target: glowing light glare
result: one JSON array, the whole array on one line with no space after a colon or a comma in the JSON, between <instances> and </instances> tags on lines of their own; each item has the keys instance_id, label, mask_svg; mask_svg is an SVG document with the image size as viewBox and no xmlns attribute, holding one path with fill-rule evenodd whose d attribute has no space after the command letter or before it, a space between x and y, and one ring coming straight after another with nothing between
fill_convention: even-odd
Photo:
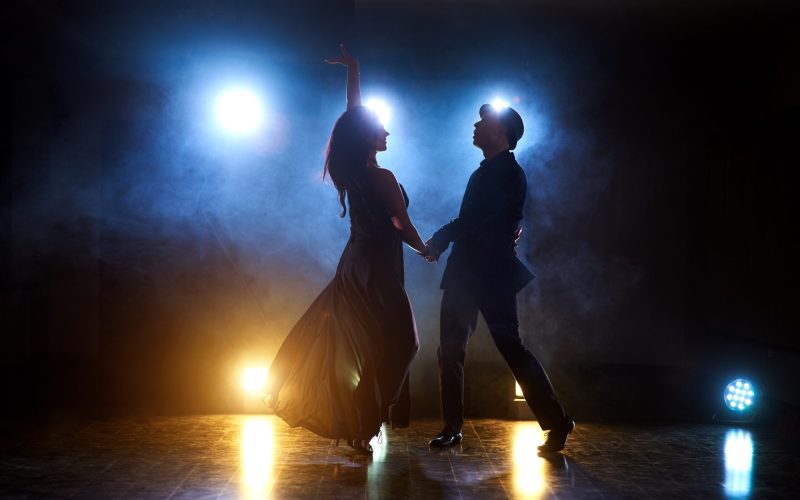
<instances>
[{"instance_id":1,"label":"glowing light glare","mask_svg":"<svg viewBox=\"0 0 800 500\"><path fill-rule=\"evenodd\" d=\"M510 103L508 101L498 97L496 98L495 98L491 101L491 105L495 110L499 111L505 108L506 108L510 107Z\"/></svg>"},{"instance_id":2,"label":"glowing light glare","mask_svg":"<svg viewBox=\"0 0 800 500\"><path fill-rule=\"evenodd\" d=\"M520 386L519 383L516 383L515 386L515 397L518 399L524 399L524 395Z\"/></svg>"},{"instance_id":3,"label":"glowing light glare","mask_svg":"<svg viewBox=\"0 0 800 500\"><path fill-rule=\"evenodd\" d=\"M383 126L387 126L390 120L391 116L391 110L387 103L380 99L375 98L371 98L366 101L364 105L369 109L376 113L380 122Z\"/></svg>"},{"instance_id":4,"label":"glowing light glare","mask_svg":"<svg viewBox=\"0 0 800 500\"><path fill-rule=\"evenodd\" d=\"M537 446L544 441L544 434L539 428L537 423L517 423L515 427L513 447L513 480L515 492L515 496L531 498L539 496L544 492L545 486L544 472L545 462L543 458L538 455Z\"/></svg>"},{"instance_id":5,"label":"glowing light glare","mask_svg":"<svg viewBox=\"0 0 800 500\"><path fill-rule=\"evenodd\" d=\"M262 417L250 417L243 421L241 448L242 453L241 458L242 483L244 488L244 496L248 498L262 498L267 493L273 484L273 434L270 420Z\"/></svg>"},{"instance_id":6,"label":"glowing light glare","mask_svg":"<svg viewBox=\"0 0 800 500\"><path fill-rule=\"evenodd\" d=\"M249 367L244 369L242 376L242 386L245 392L252 394L259 394L265 390L268 374L268 369L263 367Z\"/></svg>"},{"instance_id":7,"label":"glowing light glare","mask_svg":"<svg viewBox=\"0 0 800 500\"><path fill-rule=\"evenodd\" d=\"M743 379L736 379L728 384L723 396L726 406L730 409L739 412L750 410L756 402L756 391L753 383Z\"/></svg>"},{"instance_id":8,"label":"glowing light glare","mask_svg":"<svg viewBox=\"0 0 800 500\"><path fill-rule=\"evenodd\" d=\"M378 462L382 462L386 461L386 457L388 450L388 438L385 426L382 425L381 430L381 437L374 437L370 440L370 444L374 449L372 463Z\"/></svg>"},{"instance_id":9,"label":"glowing light glare","mask_svg":"<svg viewBox=\"0 0 800 500\"><path fill-rule=\"evenodd\" d=\"M739 429L731 429L726 434L724 449L725 479L724 488L727 496L746 496L750 494L753 464L754 448L750 432Z\"/></svg>"},{"instance_id":10,"label":"glowing light glare","mask_svg":"<svg viewBox=\"0 0 800 500\"><path fill-rule=\"evenodd\" d=\"M250 90L242 87L238 87L225 90L217 97L215 104L215 112L218 123L226 132L236 135L244 135L255 131L262 125L264 114L263 103L257 94Z\"/></svg>"},{"instance_id":11,"label":"glowing light glare","mask_svg":"<svg viewBox=\"0 0 800 500\"><path fill-rule=\"evenodd\" d=\"M381 430L382 435L381 440L374 436L369 443L373 448L372 458L367 469L367 498L380 498L382 493L384 493L385 483L386 467L388 448L388 437L386 431L386 427L382 425Z\"/></svg>"}]
</instances>

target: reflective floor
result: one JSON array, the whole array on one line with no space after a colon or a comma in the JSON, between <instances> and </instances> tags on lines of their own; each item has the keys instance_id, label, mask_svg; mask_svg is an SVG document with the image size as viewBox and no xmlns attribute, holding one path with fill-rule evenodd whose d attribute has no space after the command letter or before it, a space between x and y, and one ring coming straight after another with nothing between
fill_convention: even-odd
<instances>
[{"instance_id":1,"label":"reflective floor","mask_svg":"<svg viewBox=\"0 0 800 500\"><path fill-rule=\"evenodd\" d=\"M549 498L800 498L799 455L787 445L753 430L721 426L628 427L579 423L563 456L539 457L535 448L544 438L536 422L468 420L463 445L449 450L430 450L425 442L440 426L436 421L416 421L409 430L384 430L383 442L374 441L375 452L371 460L301 429L292 429L274 416L214 415L63 423L4 432L0 455L0 498L58 497L103 498Z\"/></svg>"}]
</instances>

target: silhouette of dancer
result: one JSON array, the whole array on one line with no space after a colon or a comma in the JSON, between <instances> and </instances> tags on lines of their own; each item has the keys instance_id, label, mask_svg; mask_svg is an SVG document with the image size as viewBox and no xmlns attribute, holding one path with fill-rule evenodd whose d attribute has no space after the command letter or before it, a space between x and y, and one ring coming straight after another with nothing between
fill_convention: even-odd
<instances>
[{"instance_id":1,"label":"silhouette of dancer","mask_svg":"<svg viewBox=\"0 0 800 500\"><path fill-rule=\"evenodd\" d=\"M524 130L522 119L514 109L508 107L497 109L485 103L479 110L480 120L474 124L473 144L482 150L485 159L469 179L458 217L438 230L427 243L426 260L433 261L453 243L453 249L446 266L441 285L444 290L441 307L439 360L441 399L444 427L429 443L435 447L446 447L462 442L464 375L464 365L467 343L475 328L479 310L483 316L495 343L511 369L522 390L527 402L543 429L549 431L547 441L539 449L545 452L560 451L565 445L567 437L574 427L574 421L566 415L541 364L524 345L520 337L516 294L534 277L516 256L516 243L520 235L527 184L525 174L512 153Z\"/></svg>"},{"instance_id":2,"label":"silhouette of dancer","mask_svg":"<svg viewBox=\"0 0 800 500\"><path fill-rule=\"evenodd\" d=\"M404 288L403 241L422 254L426 247L407 214L408 197L391 171L378 166L376 152L386 150L388 133L373 112L361 105L358 61L341 45L341 56L325 61L347 67L347 110L337 119L330 137L323 176L330 175L338 194L344 218L349 205L351 232L334 277L292 329L276 356L270 370L269 404L290 426L301 426L327 438L346 440L350 446L363 453L372 453L369 440L378 433L382 422L390 422L395 428L409 425L410 405L408 370L419 345L413 312Z\"/></svg>"}]
</instances>

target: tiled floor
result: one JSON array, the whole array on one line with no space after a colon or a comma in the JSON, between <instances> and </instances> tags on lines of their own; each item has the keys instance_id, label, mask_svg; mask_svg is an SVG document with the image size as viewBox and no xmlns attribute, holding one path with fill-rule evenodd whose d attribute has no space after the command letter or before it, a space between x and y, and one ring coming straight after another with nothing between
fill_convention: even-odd
<instances>
[{"instance_id":1,"label":"tiled floor","mask_svg":"<svg viewBox=\"0 0 800 500\"><path fill-rule=\"evenodd\" d=\"M537 423L493 420L467 421L463 445L449 450L430 450L426 440L439 428L436 421L417 421L407 430L384 430L383 443L373 442L375 453L371 460L301 429L292 429L274 416L213 415L98 421L52 425L4 436L0 452L0 498L265 498L509 498L692 498L743 497L800 498L799 457L789 446L752 430L721 426L629 427L579 423L564 454L540 458L535 450L543 437Z\"/></svg>"}]
</instances>

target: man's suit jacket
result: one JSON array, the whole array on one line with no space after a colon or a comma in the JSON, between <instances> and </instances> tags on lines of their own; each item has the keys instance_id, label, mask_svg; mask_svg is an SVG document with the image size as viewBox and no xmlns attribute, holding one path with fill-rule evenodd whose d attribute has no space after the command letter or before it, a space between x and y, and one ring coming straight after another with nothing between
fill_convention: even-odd
<instances>
[{"instance_id":1,"label":"man's suit jacket","mask_svg":"<svg viewBox=\"0 0 800 500\"><path fill-rule=\"evenodd\" d=\"M432 246L442 253L453 241L453 249L446 266L440 288L461 287L478 292L497 292L510 289L517 292L535 277L516 256L514 240L516 231L522 219L527 190L526 175L510 151L504 151L490 159L482 161L479 168L471 175L463 198L458 217L442 227L432 237Z\"/></svg>"}]
</instances>

